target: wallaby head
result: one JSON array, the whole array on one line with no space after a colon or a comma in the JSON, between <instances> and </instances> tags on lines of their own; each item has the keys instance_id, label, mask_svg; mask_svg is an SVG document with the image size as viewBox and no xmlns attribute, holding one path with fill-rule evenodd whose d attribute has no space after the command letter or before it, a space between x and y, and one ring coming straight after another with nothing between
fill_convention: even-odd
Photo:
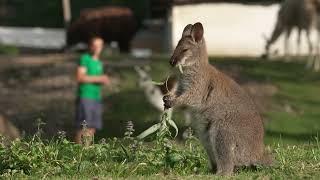
<instances>
[{"instance_id":1,"label":"wallaby head","mask_svg":"<svg viewBox=\"0 0 320 180\"><path fill-rule=\"evenodd\" d=\"M203 63L202 61L208 61L203 59L201 56L205 50L205 44L203 36L204 32L204 30L202 24L198 22L193 25L189 24L184 28L181 39L179 41L177 47L176 47L170 60L170 64L175 67L176 66L181 66L186 67L196 65Z\"/></svg>"}]
</instances>

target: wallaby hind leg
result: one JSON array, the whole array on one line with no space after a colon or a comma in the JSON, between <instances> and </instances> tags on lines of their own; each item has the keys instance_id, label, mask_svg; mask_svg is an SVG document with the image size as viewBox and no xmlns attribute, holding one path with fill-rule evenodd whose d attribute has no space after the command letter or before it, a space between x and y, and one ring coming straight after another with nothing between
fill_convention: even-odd
<instances>
[{"instance_id":1,"label":"wallaby hind leg","mask_svg":"<svg viewBox=\"0 0 320 180\"><path fill-rule=\"evenodd\" d=\"M211 147L205 147L209 160L209 167L212 172L216 172L217 170L217 166L215 157L214 153L214 149L213 149L212 145L208 145Z\"/></svg>"},{"instance_id":2,"label":"wallaby hind leg","mask_svg":"<svg viewBox=\"0 0 320 180\"><path fill-rule=\"evenodd\" d=\"M231 136L228 132L224 131L218 131L215 140L216 155L217 169L217 174L220 175L229 175L233 174L234 166L234 149L232 141L230 138L231 138Z\"/></svg>"},{"instance_id":3,"label":"wallaby hind leg","mask_svg":"<svg viewBox=\"0 0 320 180\"><path fill-rule=\"evenodd\" d=\"M208 132L204 132L206 133L202 133L200 134L204 134L199 136L200 140L204 146L205 149L209 160L209 165L210 171L211 169L214 173L217 169L217 168L215 156L214 149L213 145L214 145L210 139L209 136Z\"/></svg>"}]
</instances>

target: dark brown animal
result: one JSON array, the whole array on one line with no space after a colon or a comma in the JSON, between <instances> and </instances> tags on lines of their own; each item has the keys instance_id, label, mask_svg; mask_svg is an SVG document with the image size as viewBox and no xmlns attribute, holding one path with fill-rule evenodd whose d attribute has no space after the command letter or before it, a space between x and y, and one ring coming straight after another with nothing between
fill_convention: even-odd
<instances>
[{"instance_id":1,"label":"dark brown animal","mask_svg":"<svg viewBox=\"0 0 320 180\"><path fill-rule=\"evenodd\" d=\"M68 29L67 34L67 47L70 47L78 43L88 43L90 39L94 36L100 36L108 43L114 41L118 42L120 50L123 52L128 52L130 48L130 42L132 39L138 28L138 24L136 20L132 11L128 8L107 6L108 7L104 7L95 9L90 9L82 11L79 18L72 23Z\"/></svg>"},{"instance_id":2,"label":"dark brown animal","mask_svg":"<svg viewBox=\"0 0 320 180\"><path fill-rule=\"evenodd\" d=\"M213 66L209 64L205 41L203 37L204 31L201 23L197 23L193 25L190 24L185 27L183 34L171 58L170 63L173 66L183 66L184 72L180 76L176 92L170 94L163 97L165 107L169 108L174 106L185 105L193 110L197 117L192 120L192 125L205 148L212 168L217 166L217 173L221 175L228 175L232 174L235 166L247 166L259 164L271 165L273 161L273 157L267 153L263 142L264 136L264 130L262 118L257 110L253 101L245 91L234 81L229 77L221 72Z\"/></svg>"}]
</instances>

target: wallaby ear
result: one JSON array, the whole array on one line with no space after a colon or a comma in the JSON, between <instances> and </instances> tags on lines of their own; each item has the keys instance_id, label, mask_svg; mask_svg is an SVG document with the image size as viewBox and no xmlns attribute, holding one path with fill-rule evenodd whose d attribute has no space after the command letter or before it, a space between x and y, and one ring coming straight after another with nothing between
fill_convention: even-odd
<instances>
[{"instance_id":1,"label":"wallaby ear","mask_svg":"<svg viewBox=\"0 0 320 180\"><path fill-rule=\"evenodd\" d=\"M196 42L200 42L201 41L203 37L204 31L202 24L200 22L196 22L198 23L195 23L192 27L191 35Z\"/></svg>"},{"instance_id":2,"label":"wallaby ear","mask_svg":"<svg viewBox=\"0 0 320 180\"><path fill-rule=\"evenodd\" d=\"M191 35L192 25L193 24L188 24L184 29L182 34L182 38L183 37Z\"/></svg>"}]
</instances>

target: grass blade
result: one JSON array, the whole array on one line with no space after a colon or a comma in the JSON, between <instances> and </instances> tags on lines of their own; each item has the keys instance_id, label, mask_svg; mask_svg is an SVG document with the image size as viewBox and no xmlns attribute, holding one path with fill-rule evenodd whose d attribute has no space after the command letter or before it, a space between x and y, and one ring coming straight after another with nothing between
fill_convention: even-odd
<instances>
[{"instance_id":1,"label":"grass blade","mask_svg":"<svg viewBox=\"0 0 320 180\"><path fill-rule=\"evenodd\" d=\"M152 81L152 84L157 85L163 85L167 82L160 82Z\"/></svg>"}]
</instances>

